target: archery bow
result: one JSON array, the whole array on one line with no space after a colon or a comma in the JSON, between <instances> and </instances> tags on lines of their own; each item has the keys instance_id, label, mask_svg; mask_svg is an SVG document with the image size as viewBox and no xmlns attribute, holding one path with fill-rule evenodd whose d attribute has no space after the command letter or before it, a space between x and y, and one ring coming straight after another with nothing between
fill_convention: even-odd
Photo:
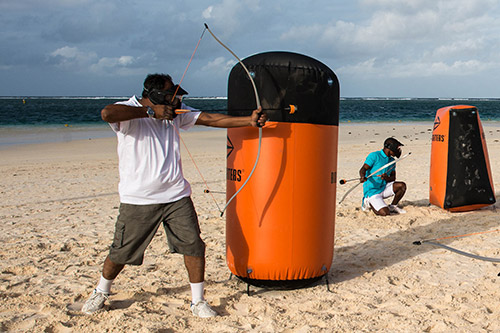
<instances>
[{"instance_id":1,"label":"archery bow","mask_svg":"<svg viewBox=\"0 0 500 333\"><path fill-rule=\"evenodd\" d=\"M251 81L255 96L257 109L261 108L260 98L257 90L256 85L251 74L247 68L237 55L228 47L221 41L220 41L210 29L205 22L205 28L220 45L222 46L234 56L245 71L250 80ZM250 179L254 173L258 163L260 157L262 140L262 127L259 126L259 139L257 155L252 169L250 173L245 181L235 194L228 200L220 215L222 217L225 211L234 198L236 197L247 184Z\"/></svg>"}]
</instances>

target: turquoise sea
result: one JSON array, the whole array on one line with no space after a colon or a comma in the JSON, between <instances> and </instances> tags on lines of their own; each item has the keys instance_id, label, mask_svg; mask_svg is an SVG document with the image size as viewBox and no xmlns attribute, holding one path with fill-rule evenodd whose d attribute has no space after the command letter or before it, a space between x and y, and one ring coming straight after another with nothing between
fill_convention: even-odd
<instances>
[{"instance_id":1,"label":"turquoise sea","mask_svg":"<svg viewBox=\"0 0 500 333\"><path fill-rule=\"evenodd\" d=\"M57 141L64 141L89 138L114 136L107 124L101 121L100 112L103 107L116 101L128 99L128 97L0 97L0 146L5 145ZM500 121L500 99L468 99L408 98L342 98L340 102L340 109L339 118L341 123L404 122L433 122L436 111L441 107L464 104L477 107L482 121ZM192 97L183 99L185 103L191 106L207 112L226 112L227 99L220 97Z\"/></svg>"}]
</instances>

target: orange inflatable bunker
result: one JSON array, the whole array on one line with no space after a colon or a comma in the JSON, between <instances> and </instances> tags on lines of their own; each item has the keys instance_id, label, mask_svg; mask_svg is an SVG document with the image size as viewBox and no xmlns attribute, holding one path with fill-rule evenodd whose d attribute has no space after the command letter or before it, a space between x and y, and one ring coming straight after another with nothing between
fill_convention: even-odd
<instances>
[{"instance_id":1,"label":"orange inflatable bunker","mask_svg":"<svg viewBox=\"0 0 500 333\"><path fill-rule=\"evenodd\" d=\"M295 288L304 286L324 276L330 269L333 256L335 217L339 95L339 84L336 76L328 67L316 60L300 54L285 52L269 52L255 55L243 60L255 81L263 109L269 117L269 121L263 129L262 141L258 137L258 129L249 127L228 129L227 184L227 196L228 200L239 190L253 168L260 147L260 156L254 174L247 184L228 205L226 213L226 236L227 264L233 274L252 285L277 288ZM249 115L256 105L251 83L241 65L237 64L230 73L228 89L228 112L232 115Z\"/></svg>"},{"instance_id":2,"label":"orange inflatable bunker","mask_svg":"<svg viewBox=\"0 0 500 333\"><path fill-rule=\"evenodd\" d=\"M473 106L458 105L440 108L436 114L432 136L430 175L429 185L430 189L430 203L451 211L467 211L476 209L496 203L486 143L477 108Z\"/></svg>"}]
</instances>

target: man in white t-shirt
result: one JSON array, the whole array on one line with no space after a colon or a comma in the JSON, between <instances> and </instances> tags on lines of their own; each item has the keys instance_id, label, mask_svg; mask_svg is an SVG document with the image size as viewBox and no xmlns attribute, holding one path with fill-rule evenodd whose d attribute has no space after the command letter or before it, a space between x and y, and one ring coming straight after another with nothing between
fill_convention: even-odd
<instances>
[{"instance_id":1,"label":"man in white t-shirt","mask_svg":"<svg viewBox=\"0 0 500 333\"><path fill-rule=\"evenodd\" d=\"M180 156L179 129L187 130L196 124L223 128L253 126L263 126L268 118L259 110L254 110L250 116L236 117L222 114L199 112L182 103L180 97L188 93L179 86L174 84L170 76L162 74L151 74L144 80L144 89L140 100L135 96L126 101L106 106L101 113L103 119L110 124L118 139L120 209L115 228L114 239L103 265L102 273L99 283L81 310L85 313L90 314L102 309L110 293L112 282L126 265L142 265L144 252L160 225L163 224L171 252L183 254L192 293L191 311L194 315L200 317L212 317L218 315L204 299L205 244L201 238L197 215L190 197L192 189L183 175ZM185 111L176 115L175 110Z\"/></svg>"}]
</instances>

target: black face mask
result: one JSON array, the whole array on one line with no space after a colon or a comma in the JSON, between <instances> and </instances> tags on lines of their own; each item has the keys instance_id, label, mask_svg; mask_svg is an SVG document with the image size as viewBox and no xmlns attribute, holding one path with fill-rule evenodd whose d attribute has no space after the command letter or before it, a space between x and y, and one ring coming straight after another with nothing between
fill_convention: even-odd
<instances>
[{"instance_id":1,"label":"black face mask","mask_svg":"<svg viewBox=\"0 0 500 333\"><path fill-rule=\"evenodd\" d=\"M181 108L181 102L179 98L174 98L174 95L179 96L186 95L187 93L186 91L177 85L173 85L170 89L167 90L151 89L148 94L148 97L151 102L156 105L171 105L175 109Z\"/></svg>"},{"instance_id":2,"label":"black face mask","mask_svg":"<svg viewBox=\"0 0 500 333\"><path fill-rule=\"evenodd\" d=\"M399 145L391 142L384 145L385 148L387 148L394 153L394 154L398 159L401 155L402 151L400 147L403 144Z\"/></svg>"},{"instance_id":3,"label":"black face mask","mask_svg":"<svg viewBox=\"0 0 500 333\"><path fill-rule=\"evenodd\" d=\"M174 98L174 94L173 93L169 91L165 91L154 89L153 89L148 93L148 97L151 102L156 105L172 105L173 107L180 108L180 101L178 98Z\"/></svg>"}]
</instances>

